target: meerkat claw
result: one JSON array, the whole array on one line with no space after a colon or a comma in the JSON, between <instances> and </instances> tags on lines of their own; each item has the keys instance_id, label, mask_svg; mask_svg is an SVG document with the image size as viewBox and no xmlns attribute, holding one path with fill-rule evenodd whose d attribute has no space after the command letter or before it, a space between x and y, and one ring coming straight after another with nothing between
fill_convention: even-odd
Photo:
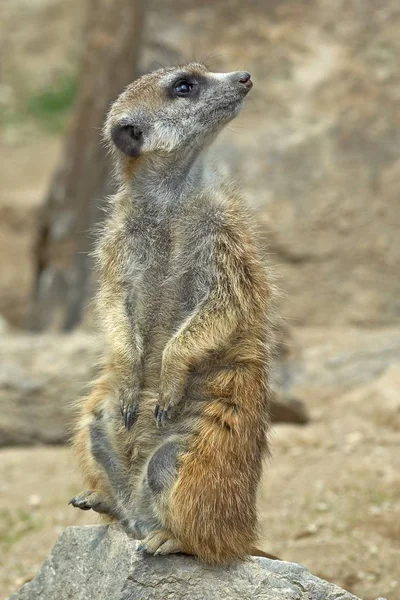
<instances>
[{"instance_id":1,"label":"meerkat claw","mask_svg":"<svg viewBox=\"0 0 400 600\"><path fill-rule=\"evenodd\" d=\"M157 427L165 427L172 418L174 405L171 403L165 408L161 408L158 403L155 408L154 415L156 421Z\"/></svg>"},{"instance_id":2,"label":"meerkat claw","mask_svg":"<svg viewBox=\"0 0 400 600\"><path fill-rule=\"evenodd\" d=\"M168 409L164 409L163 414L162 412L161 422L161 426L164 427L168 424L169 419L168 414Z\"/></svg>"},{"instance_id":3,"label":"meerkat claw","mask_svg":"<svg viewBox=\"0 0 400 600\"><path fill-rule=\"evenodd\" d=\"M97 492L91 491L86 491L72 498L71 498L68 504L85 511L92 509L96 512L103 514L110 512L110 508Z\"/></svg>"},{"instance_id":4,"label":"meerkat claw","mask_svg":"<svg viewBox=\"0 0 400 600\"><path fill-rule=\"evenodd\" d=\"M157 413L156 421L157 427L161 427L165 424L164 421L165 421L164 416L164 409L163 409L159 407Z\"/></svg>"},{"instance_id":5,"label":"meerkat claw","mask_svg":"<svg viewBox=\"0 0 400 600\"><path fill-rule=\"evenodd\" d=\"M68 505L72 505L74 507L84 511L91 510L91 506L87 505L86 503L81 501L79 498L79 496L75 496L69 500Z\"/></svg>"},{"instance_id":6,"label":"meerkat claw","mask_svg":"<svg viewBox=\"0 0 400 600\"><path fill-rule=\"evenodd\" d=\"M163 411L161 423L162 426L165 426L173 419L174 413L175 404L171 402L167 405L167 406Z\"/></svg>"},{"instance_id":7,"label":"meerkat claw","mask_svg":"<svg viewBox=\"0 0 400 600\"><path fill-rule=\"evenodd\" d=\"M127 405L121 407L121 413L123 417L124 421L125 428L129 431L135 422L137 417L138 406L138 402L133 402L135 403Z\"/></svg>"},{"instance_id":8,"label":"meerkat claw","mask_svg":"<svg viewBox=\"0 0 400 600\"><path fill-rule=\"evenodd\" d=\"M163 417L164 409L159 405L161 404L157 404L155 408L154 415L157 427L161 427L163 423Z\"/></svg>"},{"instance_id":9,"label":"meerkat claw","mask_svg":"<svg viewBox=\"0 0 400 600\"><path fill-rule=\"evenodd\" d=\"M169 420L171 420L173 416L174 409L174 405L171 403L170 403L165 412L166 412L166 418Z\"/></svg>"}]
</instances>

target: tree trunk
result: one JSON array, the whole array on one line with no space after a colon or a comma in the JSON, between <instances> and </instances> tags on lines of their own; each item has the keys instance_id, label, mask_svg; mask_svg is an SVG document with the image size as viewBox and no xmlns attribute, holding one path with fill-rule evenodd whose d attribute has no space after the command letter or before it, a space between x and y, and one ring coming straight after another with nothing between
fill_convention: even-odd
<instances>
[{"instance_id":1,"label":"tree trunk","mask_svg":"<svg viewBox=\"0 0 400 600\"><path fill-rule=\"evenodd\" d=\"M27 322L29 329L40 330L51 328L69 330L80 323L90 287L89 267L90 259L88 255L91 245L90 230L100 216L99 201L110 189L110 168L100 135L106 112L110 104L122 90L137 75L137 67L144 16L144 0L89 0L83 57L80 75L78 96L59 167L54 175L40 218L38 233L34 253L36 274L32 300Z\"/></svg>"}]
</instances>

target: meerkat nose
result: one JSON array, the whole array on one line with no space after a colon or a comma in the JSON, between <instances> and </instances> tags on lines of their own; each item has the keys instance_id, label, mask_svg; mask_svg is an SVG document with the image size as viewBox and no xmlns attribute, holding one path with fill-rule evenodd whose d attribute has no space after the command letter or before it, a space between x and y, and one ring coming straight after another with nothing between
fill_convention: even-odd
<instances>
[{"instance_id":1,"label":"meerkat nose","mask_svg":"<svg viewBox=\"0 0 400 600\"><path fill-rule=\"evenodd\" d=\"M253 84L251 80L251 76L250 73L246 72L244 72L240 74L239 78L239 82L242 83L250 90L253 85Z\"/></svg>"}]
</instances>

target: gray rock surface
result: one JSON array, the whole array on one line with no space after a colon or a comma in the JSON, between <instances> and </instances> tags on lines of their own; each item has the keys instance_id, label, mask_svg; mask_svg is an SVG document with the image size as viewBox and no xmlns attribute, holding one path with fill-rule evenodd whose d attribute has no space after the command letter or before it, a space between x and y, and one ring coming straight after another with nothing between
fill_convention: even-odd
<instances>
[{"instance_id":1,"label":"gray rock surface","mask_svg":"<svg viewBox=\"0 0 400 600\"><path fill-rule=\"evenodd\" d=\"M301 400L274 390L274 391L271 401L271 422L276 423L282 422L289 423L305 424L309 422L309 415L306 408L305 403Z\"/></svg>"},{"instance_id":2,"label":"gray rock surface","mask_svg":"<svg viewBox=\"0 0 400 600\"><path fill-rule=\"evenodd\" d=\"M9 600L89 600L165 600L169 599L218 600L358 600L355 596L332 584L313 576L304 568L297 564L258 558L226 568L220 568L204 566L191 557L174 555L163 557L143 556L135 551L135 541L129 538L118 526L70 527L62 534L35 579L13 594Z\"/></svg>"},{"instance_id":3,"label":"gray rock surface","mask_svg":"<svg viewBox=\"0 0 400 600\"><path fill-rule=\"evenodd\" d=\"M394 327L368 330L355 328L300 328L292 329L292 353L286 360L277 362L274 372L275 380L283 394L292 394L296 396L299 387L319 388L326 390L344 391L368 384L381 377L388 367L400 364L400 327Z\"/></svg>"},{"instance_id":4,"label":"gray rock surface","mask_svg":"<svg viewBox=\"0 0 400 600\"><path fill-rule=\"evenodd\" d=\"M12 332L0 336L0 446L64 443L68 437L74 406L88 383L95 374L93 369L100 344L99 338L83 331L68 335L57 334L33 335ZM333 328L329 329L311 328L293 328L291 332L291 351L284 360L277 360L274 370L274 397L271 408L273 422L289 422L303 424L309 420L307 409L307 394L299 395L299 391L306 389L317 389L327 393L348 391L380 379L388 367L400 365L400 327L391 327L372 330Z\"/></svg>"},{"instance_id":5,"label":"gray rock surface","mask_svg":"<svg viewBox=\"0 0 400 600\"><path fill-rule=\"evenodd\" d=\"M84 393L85 387L95 375L93 368L100 343L99 338L83 331L68 335L56 334L37 335L14 333L0 335L0 447L20 445L47 444L62 444L68 439L75 401ZM274 421L304 423L308 420L303 402L292 399L289 395L278 395L272 404Z\"/></svg>"},{"instance_id":6,"label":"gray rock surface","mask_svg":"<svg viewBox=\"0 0 400 600\"><path fill-rule=\"evenodd\" d=\"M95 362L96 350L98 346L91 335L81 332L70 335L33 335L11 332L0 336L0 446L28 445L41 443L50 444L64 443L68 437L74 404L84 390L87 384L93 376L92 367Z\"/></svg>"}]
</instances>

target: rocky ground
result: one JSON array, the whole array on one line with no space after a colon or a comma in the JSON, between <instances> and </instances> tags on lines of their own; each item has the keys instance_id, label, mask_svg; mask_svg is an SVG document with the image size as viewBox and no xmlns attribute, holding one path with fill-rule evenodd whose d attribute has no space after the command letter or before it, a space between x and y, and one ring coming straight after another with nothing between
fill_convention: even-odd
<instances>
[{"instance_id":1,"label":"rocky ground","mask_svg":"<svg viewBox=\"0 0 400 600\"><path fill-rule=\"evenodd\" d=\"M400 10L395 0L379 3L310 0L241 3L237 1L195 3L189 0L151 5L143 69L156 60L174 63L180 56L205 58L208 53L213 69L249 68L256 83L245 114L222 136L216 155L223 168L235 168L246 198L259 213L259 220L282 293L279 309L290 325L289 354L285 362L276 364L275 377L284 393L304 400L312 420L305 426L282 424L274 426L271 437L272 459L266 467L260 498L263 547L285 558L305 565L312 573L338 584L366 600L382 596L392 600L400 597L400 517L399 392L400 380L399 281L395 269L400 260L398 184L398 70ZM76 74L83 10L81 1L39 0L0 3L0 125L0 314L6 319L0 330L0 597L4 597L37 571L61 531L68 525L94 523L96 517L67 507L67 500L81 488L68 447L50 445L64 439L70 404L89 379L97 347L90 333L83 331L64 337L53 334L31 338L14 327L22 325L33 277L31 252L37 214L60 147L62 126L69 113L56 95L50 112L47 91L68 90Z\"/></svg>"}]
</instances>

